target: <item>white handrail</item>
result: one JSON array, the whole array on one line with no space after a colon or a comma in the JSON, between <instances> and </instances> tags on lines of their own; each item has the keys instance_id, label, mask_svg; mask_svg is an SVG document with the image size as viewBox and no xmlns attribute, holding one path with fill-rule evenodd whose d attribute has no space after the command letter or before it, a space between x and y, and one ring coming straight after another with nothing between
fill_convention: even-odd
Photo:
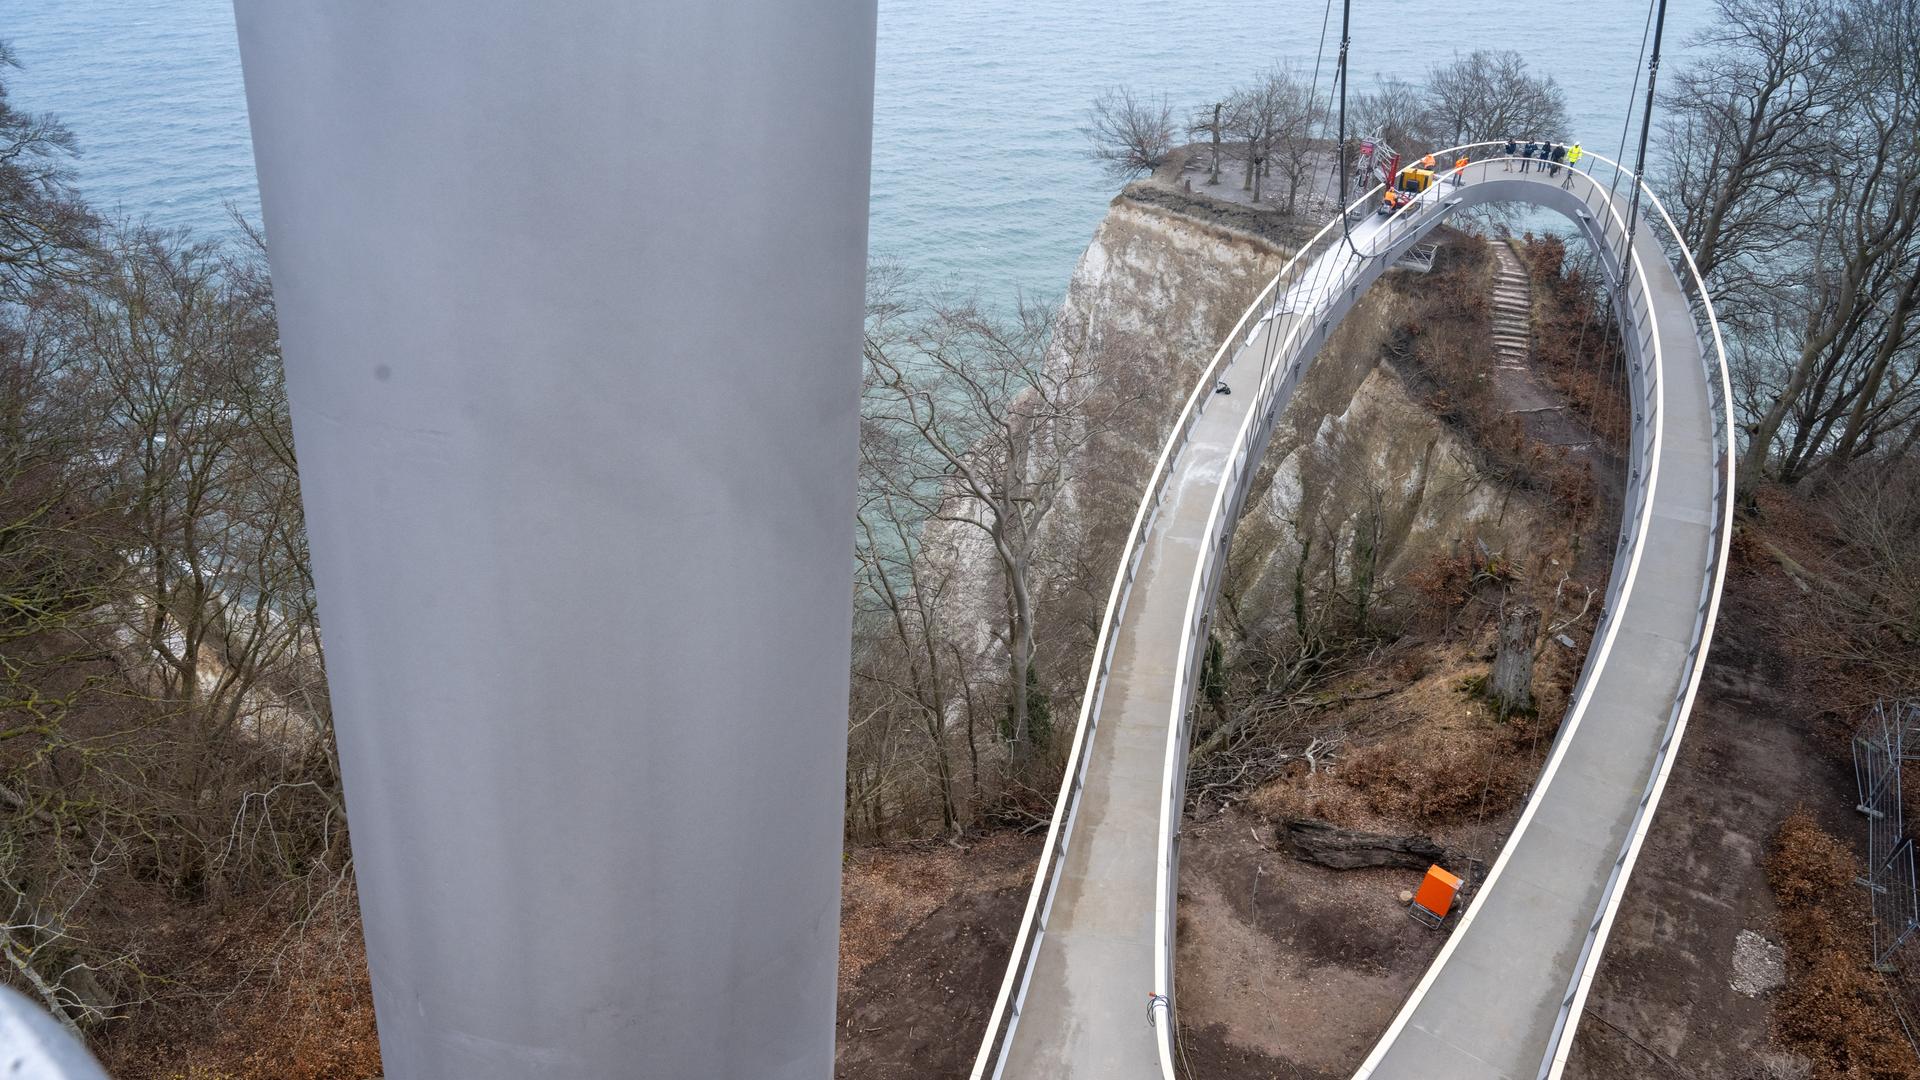
<instances>
[{"instance_id":1,"label":"white handrail","mask_svg":"<svg viewBox=\"0 0 1920 1080\"><path fill-rule=\"evenodd\" d=\"M1155 970L1150 1013L1155 1018L1156 1040L1163 1076L1173 1077L1173 1046L1169 874L1173 832L1166 806L1179 801L1176 789L1179 785L1170 748L1162 779L1162 816L1157 842L1158 862L1155 899ZM1232 478L1237 478L1239 465L1236 454L1216 491L1215 501L1201 534L1203 549L1196 567L1177 656L1182 658L1175 675L1171 740L1183 736L1189 678L1187 659L1192 653L1195 598L1217 554L1217 545L1212 541L1220 508L1219 503ZM1303 246L1296 259L1327 237L1345 216L1369 206L1385 184L1375 186L1331 220ZM1249 424L1263 412L1272 374L1280 369L1278 362L1262 372L1262 379L1240 430L1243 436ZM1311 318L1296 318L1287 331L1286 344L1271 353L1275 356L1287 356L1301 328L1312 325Z\"/></svg>"},{"instance_id":2,"label":"white handrail","mask_svg":"<svg viewBox=\"0 0 1920 1080\"><path fill-rule=\"evenodd\" d=\"M1245 348L1264 329L1261 319L1244 341L1241 335L1256 313L1278 301L1276 291L1294 272L1314 265L1303 261L1342 221L1336 216L1295 252L1258 294L1200 374L1150 474L1111 587L1055 809L1011 957L971 1074L973 1080L983 1080L991 1064L997 1078L1017 1024L1033 962L1038 954L1058 880L1059 864L1070 838L1093 735L1096 731L1117 630L1123 618L1140 558L1167 489L1172 464L1189 439L1230 348ZM1203 535L1207 540L1190 585L1186 619L1182 631L1167 759L1163 772L1155 919L1156 947L1153 1010L1162 1074L1172 1078L1172 928L1174 848L1183 784L1186 699L1190 698L1198 640L1221 565L1229 503L1237 505L1254 465L1251 459L1254 426L1272 406L1275 389L1298 357L1265 367L1253 402L1236 435L1235 453L1217 488ZM1624 573L1616 572L1613 596L1629 593L1645 543L1645 521L1656 485L1664 420L1657 395L1664 373L1657 317L1647 300L1631 323L1637 351L1654 357L1643 373L1636 362L1634 376L1640 409L1635 419L1635 465L1646 464L1644 482L1637 467L1630 485L1633 516L1623 538ZM1270 357L1293 357L1301 336L1312 332L1339 290L1392 251L1401 223L1420 217L1448 190L1443 178L1457 178L1465 169L1447 169L1442 180L1395 213L1373 238L1374 252L1357 258L1294 319L1280 348L1268 347ZM1593 674L1603 667L1618 628L1617 614L1623 604L1610 603L1598 662L1590 665L1569 718L1527 808L1481 889L1480 897L1489 892L1554 773L1592 693ZM1616 201L1590 176L1594 161L1604 162L1640 184L1639 179L1603 155L1587 154L1586 172L1562 163L1571 176L1580 174L1602 199L1611 226L1618 226L1625 252L1620 267L1644 284L1644 268ZM1705 587L1711 591L1701 631L1695 635L1696 664L1676 713L1684 720L1704 657L1700 643L1710 631L1719 596L1719 575L1723 576L1728 529L1722 528L1718 571ZM1358 1076L1363 1078L1380 1057L1450 953L1457 934L1451 938ZM1722 406L1730 398L1724 354L1709 300L1707 314L1721 360ZM1344 210L1348 216L1369 206L1384 187L1378 184ZM1491 140L1436 153L1451 156L1501 144ZM1604 922L1609 923L1618 898L1610 880ZM1645 828L1637 828L1626 860L1629 868ZM1477 896L1457 925L1468 925L1480 904ZM1730 515L1731 453L1727 454L1726 510ZM1583 997L1592 976L1582 960L1584 979L1574 992ZM1627 314L1646 289L1628 291ZM1642 812L1648 817L1659 792L1653 791ZM1675 733L1662 748L1664 765L1671 768L1665 752L1679 736ZM1612 228L1598 228L1600 238L1610 245ZM1654 198L1652 203L1673 229L1664 207ZM1495 158L1469 163L1485 168ZM1654 779L1664 785L1665 768ZM1332 255L1331 248L1314 259Z\"/></svg>"},{"instance_id":3,"label":"white handrail","mask_svg":"<svg viewBox=\"0 0 1920 1080\"><path fill-rule=\"evenodd\" d=\"M1710 562L1700 610L1689 645L1692 664L1683 682L1650 778L1616 867L1606 886L1596 920L1590 930L1539 1075L1547 1080L1560 1080L1573 1049L1569 1019L1580 1015L1599 966L1591 961L1602 953L1624 895L1622 884L1630 878L1676 758L1674 750L1682 739L1700 683L1721 600L1733 525L1735 464L1730 407L1731 389L1723 338L1709 291L1689 248L1663 203L1642 181L1641 191L1658 212L1684 260L1712 338L1713 361L1702 348L1702 364L1711 386L1717 374L1719 401L1709 401L1717 424L1722 459L1715 491L1715 513L1710 540Z\"/></svg>"},{"instance_id":4,"label":"white handrail","mask_svg":"<svg viewBox=\"0 0 1920 1080\"><path fill-rule=\"evenodd\" d=\"M1010 1042L1020 1009L1007 1013L1017 983L1023 990L1044 926L1036 936L1034 927L1043 902L1050 903L1057 868L1052 863L1063 852L1093 732L1097 727L1097 703L1101 701L1115 631L1123 615L1138 561L1165 486L1170 463L1186 439L1210 395L1217 370L1254 312L1258 311L1301 256L1298 250L1256 296L1202 371L1163 447L1144 489L1118 565L1097 639L1061 784L1027 904L1017 931L1013 951L969 1078L983 1080L988 1065L995 1060L995 1047ZM999 1037L1003 1024L1006 1029L1004 1041Z\"/></svg>"},{"instance_id":5,"label":"white handrail","mask_svg":"<svg viewBox=\"0 0 1920 1080\"><path fill-rule=\"evenodd\" d=\"M1390 1047L1440 973L1502 873L1540 805L1540 801L1559 768L1590 703L1596 680L1592 676L1603 670L1620 627L1619 613L1626 604L1611 602L1614 595L1630 597L1648 534L1644 524L1658 483L1659 451L1664 435L1664 413L1650 397L1664 377L1664 360L1660 350L1657 318L1650 302L1644 304L1653 355L1645 397L1652 433L1646 452L1635 456L1646 461L1646 479L1638 497L1624 576L1616 575L1617 588L1611 588L1603 640L1597 659L1588 661L1588 678L1584 678L1548 761L1528 803L1479 890L1436 957L1373 1051L1355 1074L1355 1080L1368 1078ZM1634 277L1645 291L1644 266L1611 194L1604 196L1612 220L1619 225L1628 257L1621 266L1632 265ZM1632 175L1611 160L1593 154L1626 175ZM1630 291L1627 303L1633 304L1638 297Z\"/></svg>"},{"instance_id":6,"label":"white handrail","mask_svg":"<svg viewBox=\"0 0 1920 1080\"><path fill-rule=\"evenodd\" d=\"M1159 887L1156 892L1155 1004L1163 1020L1156 1025L1163 1075L1172 1077L1172 917L1175 858L1172 847L1179 820L1185 749L1185 719L1192 676L1192 662L1224 544L1215 542L1215 534L1224 528L1227 502L1242 497L1237 489L1245 483L1251 465L1247 460L1253 426L1269 408L1268 398L1281 369L1278 364L1265 374L1254 405L1243 422L1236 446L1237 456L1218 486L1205 531L1205 547L1192 582L1179 653L1183 663L1176 670L1175 697L1169 731L1169 747L1162 780L1162 818L1159 842ZM1657 407L1649 406L1653 433L1644 455L1650 462L1645 483L1639 486L1633 541L1626 574L1619 580L1621 591L1630 590L1644 544L1644 517L1651 505L1657 478L1663 420ZM1657 318L1649 302L1643 305L1654 361L1644 381L1649 396L1661 377L1662 363ZM1615 202L1586 174L1585 179L1600 195L1610 216L1620 227L1629 260L1644 282L1644 270ZM1440 198L1431 190L1389 219L1387 240L1377 245L1369 258L1378 259L1391 255L1393 223L1407 213L1420 214L1423 203ZM1617 632L1617 621L1611 619L1601 654L1602 664ZM1290 330L1290 340L1311 329L1314 320L1302 318ZM1339 280L1344 283L1358 276L1369 264L1364 258ZM1512 848L1512 839L1487 879L1489 888ZM1536 791L1543 789L1560 760L1556 754ZM1450 156L1494 143L1482 143L1441 152ZM1582 713L1592 690L1589 682L1577 707ZM1530 805L1514 835L1516 840L1536 804ZM1443 950L1442 960L1435 963L1422 985L1429 984L1448 950ZM1478 900L1462 918L1462 925L1469 921ZM1577 715L1569 720L1569 731L1578 725ZM1403 1023L1408 1006L1390 1033ZM1448 175L1457 176L1463 169L1452 169ZM1569 166L1570 176L1583 174ZM1291 345L1280 354L1291 355ZM1444 191L1444 183L1434 187Z\"/></svg>"}]
</instances>

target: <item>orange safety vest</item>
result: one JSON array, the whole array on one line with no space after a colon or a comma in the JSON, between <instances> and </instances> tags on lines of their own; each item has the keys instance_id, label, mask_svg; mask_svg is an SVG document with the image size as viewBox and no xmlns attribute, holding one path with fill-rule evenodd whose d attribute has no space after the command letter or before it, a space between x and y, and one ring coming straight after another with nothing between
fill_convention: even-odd
<instances>
[{"instance_id":1,"label":"orange safety vest","mask_svg":"<svg viewBox=\"0 0 1920 1080\"><path fill-rule=\"evenodd\" d=\"M1469 157L1463 156L1456 159L1455 166L1456 169L1464 169L1469 163Z\"/></svg>"},{"instance_id":2,"label":"orange safety vest","mask_svg":"<svg viewBox=\"0 0 1920 1080\"><path fill-rule=\"evenodd\" d=\"M1424 156L1421 163L1424 168L1430 169L1434 166L1435 162L1433 155L1429 154Z\"/></svg>"}]
</instances>

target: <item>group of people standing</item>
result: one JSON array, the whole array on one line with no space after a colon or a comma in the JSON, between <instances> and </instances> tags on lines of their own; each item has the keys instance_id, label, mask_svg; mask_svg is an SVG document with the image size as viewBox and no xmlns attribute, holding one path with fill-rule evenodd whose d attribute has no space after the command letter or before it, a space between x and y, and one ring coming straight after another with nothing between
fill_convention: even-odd
<instances>
[{"instance_id":1,"label":"group of people standing","mask_svg":"<svg viewBox=\"0 0 1920 1080\"><path fill-rule=\"evenodd\" d=\"M1532 141L1522 144L1510 137L1504 144L1504 155L1507 159L1505 171L1513 171L1513 158L1519 157L1520 172L1527 172L1538 162L1538 167L1549 171L1549 175L1557 177L1563 164L1569 169L1568 181L1571 181L1571 172L1578 164L1584 152L1577 141L1570 146L1558 142Z\"/></svg>"}]
</instances>

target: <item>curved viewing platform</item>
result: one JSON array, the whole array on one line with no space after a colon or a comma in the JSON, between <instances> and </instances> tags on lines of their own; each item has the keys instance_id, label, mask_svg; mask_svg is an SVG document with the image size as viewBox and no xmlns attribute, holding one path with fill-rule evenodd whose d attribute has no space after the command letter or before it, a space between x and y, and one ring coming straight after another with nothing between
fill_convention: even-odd
<instances>
[{"instance_id":1,"label":"curved viewing platform","mask_svg":"<svg viewBox=\"0 0 1920 1080\"><path fill-rule=\"evenodd\" d=\"M1730 529L1732 467L1726 417L1727 381L1710 303L1689 262L1676 271L1661 242L1674 229L1656 198L1615 162L1589 154L1585 171L1522 172L1495 156L1452 172L1390 217L1372 214L1380 189L1363 196L1292 258L1250 307L1197 381L1149 479L1111 593L1053 821L973 1077L1173 1078L1173 967L1179 837L1193 689L1231 534L1277 419L1315 356L1352 305L1395 261L1459 209L1487 203L1529 203L1567 216L1598 254L1623 332L1634 417L1620 536L1603 618L1558 737L1522 815L1469 908L1355 1078L1434 1080L1547 1077L1563 1069L1579 1010L1682 732L1713 628ZM1487 143L1439 155L1494 152Z\"/></svg>"}]
</instances>

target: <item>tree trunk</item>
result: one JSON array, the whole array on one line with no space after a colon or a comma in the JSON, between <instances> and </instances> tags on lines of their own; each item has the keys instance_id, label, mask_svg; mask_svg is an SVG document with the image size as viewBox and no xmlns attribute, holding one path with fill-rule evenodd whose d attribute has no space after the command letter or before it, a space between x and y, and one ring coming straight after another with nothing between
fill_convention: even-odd
<instances>
[{"instance_id":1,"label":"tree trunk","mask_svg":"<svg viewBox=\"0 0 1920 1080\"><path fill-rule=\"evenodd\" d=\"M1541 614L1538 608L1525 604L1512 604L1504 607L1501 616L1498 647L1489 688L1498 711L1503 716L1515 712L1530 712L1534 706L1532 691L1533 648L1541 623Z\"/></svg>"},{"instance_id":2,"label":"tree trunk","mask_svg":"<svg viewBox=\"0 0 1920 1080\"><path fill-rule=\"evenodd\" d=\"M1031 665L1034 653L1033 613L1027 566L1023 552L1009 545L1007 558L1003 566L1008 578L1010 689L1010 718L1012 755L1016 763L1024 763L1035 749L1030 706Z\"/></svg>"},{"instance_id":3,"label":"tree trunk","mask_svg":"<svg viewBox=\"0 0 1920 1080\"><path fill-rule=\"evenodd\" d=\"M1221 119L1222 103L1216 103L1213 108L1213 121L1210 129L1212 150L1210 175L1207 182L1209 186L1217 186L1220 180L1220 171Z\"/></svg>"},{"instance_id":4,"label":"tree trunk","mask_svg":"<svg viewBox=\"0 0 1920 1080\"><path fill-rule=\"evenodd\" d=\"M1445 859L1445 849L1426 836L1382 834L1342 828L1318 819L1298 819L1285 822L1278 831L1278 842L1300 860L1335 869L1386 867L1422 870Z\"/></svg>"},{"instance_id":5,"label":"tree trunk","mask_svg":"<svg viewBox=\"0 0 1920 1080\"><path fill-rule=\"evenodd\" d=\"M1843 433L1830 458L1831 465L1836 470L1845 466L1852 457L1866 428L1869 410L1877 395L1891 360L1903 347L1907 334L1906 327L1920 297L1920 272L1910 272L1887 325L1884 338L1877 350L1863 385L1857 393Z\"/></svg>"}]
</instances>

